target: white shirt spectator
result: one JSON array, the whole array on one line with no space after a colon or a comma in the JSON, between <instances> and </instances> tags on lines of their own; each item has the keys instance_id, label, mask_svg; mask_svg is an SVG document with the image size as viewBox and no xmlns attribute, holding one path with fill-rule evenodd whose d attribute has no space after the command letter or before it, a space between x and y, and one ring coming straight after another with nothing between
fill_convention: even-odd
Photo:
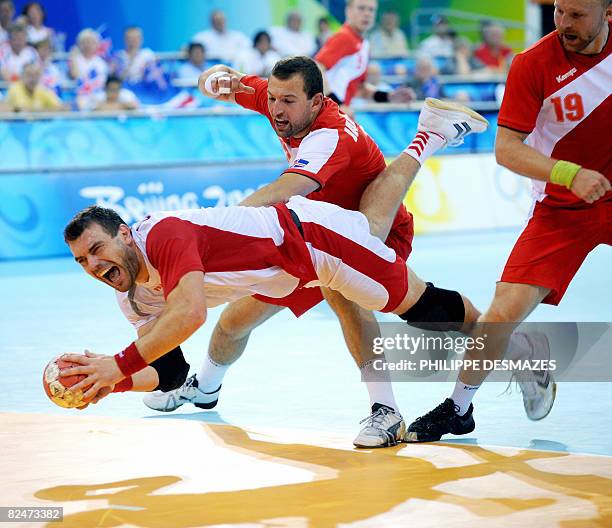
<instances>
[{"instance_id":1,"label":"white shirt spectator","mask_svg":"<svg viewBox=\"0 0 612 528\"><path fill-rule=\"evenodd\" d=\"M31 25L28 25L26 30L27 32L27 39L28 43L32 44L36 44L41 41L46 40L52 40L53 36L53 31L51 28L44 26L37 28Z\"/></svg>"},{"instance_id":2,"label":"white shirt spectator","mask_svg":"<svg viewBox=\"0 0 612 528\"><path fill-rule=\"evenodd\" d=\"M273 27L269 30L272 40L272 45L277 52L282 56L300 55L311 56L316 52L316 42L313 35L304 31L293 31L286 27Z\"/></svg>"},{"instance_id":3,"label":"white shirt spectator","mask_svg":"<svg viewBox=\"0 0 612 528\"><path fill-rule=\"evenodd\" d=\"M442 57L449 58L454 56L454 49L453 40L450 38L443 38L435 34L426 38L419 46L419 51L431 57Z\"/></svg>"},{"instance_id":4,"label":"white shirt spectator","mask_svg":"<svg viewBox=\"0 0 612 528\"><path fill-rule=\"evenodd\" d=\"M101 57L96 55L90 58L86 58L78 51L70 57L74 64L78 75L77 79L84 80L95 78L95 79L99 80L100 89L103 89L108 75L108 65Z\"/></svg>"},{"instance_id":5,"label":"white shirt spectator","mask_svg":"<svg viewBox=\"0 0 612 528\"><path fill-rule=\"evenodd\" d=\"M39 61L39 55L33 47L29 46L24 47L18 55L14 53L9 43L8 42L0 46L0 69L1 69L5 79L13 81L20 78L23 68L27 64Z\"/></svg>"},{"instance_id":6,"label":"white shirt spectator","mask_svg":"<svg viewBox=\"0 0 612 528\"><path fill-rule=\"evenodd\" d=\"M122 104L133 104L138 107L140 103L134 92L126 88L121 88L119 92L118 98L118 102ZM106 94L103 90L92 95L90 99L89 98L90 105L88 109L94 108L98 105L106 101Z\"/></svg>"},{"instance_id":7,"label":"white shirt spectator","mask_svg":"<svg viewBox=\"0 0 612 528\"><path fill-rule=\"evenodd\" d=\"M220 60L225 63L232 63L240 52L245 49L251 47L251 42L245 35L237 31L227 30L221 33L214 29L199 32L190 40L201 43L205 48L207 57Z\"/></svg>"},{"instance_id":8,"label":"white shirt spectator","mask_svg":"<svg viewBox=\"0 0 612 528\"><path fill-rule=\"evenodd\" d=\"M116 54L119 61L119 72L118 72L125 82L132 83L136 83L142 81L144 76L145 71L148 65L156 61L155 53L149 48L141 48L133 58L130 58L126 50L121 50Z\"/></svg>"},{"instance_id":9,"label":"white shirt spectator","mask_svg":"<svg viewBox=\"0 0 612 528\"><path fill-rule=\"evenodd\" d=\"M281 58L277 52L271 49L263 54L254 48L252 48L242 52L238 57L235 64L237 70L244 73L261 77L268 77L270 74L274 66Z\"/></svg>"},{"instance_id":10,"label":"white shirt spectator","mask_svg":"<svg viewBox=\"0 0 612 528\"><path fill-rule=\"evenodd\" d=\"M1 26L0 27L0 45L6 43L4 42L8 42L9 37L8 35L8 31Z\"/></svg>"},{"instance_id":11,"label":"white shirt spectator","mask_svg":"<svg viewBox=\"0 0 612 528\"><path fill-rule=\"evenodd\" d=\"M369 38L371 47L372 56L377 57L405 57L408 52L405 33L401 29L397 28L390 33L382 29L374 31Z\"/></svg>"},{"instance_id":12,"label":"white shirt spectator","mask_svg":"<svg viewBox=\"0 0 612 528\"><path fill-rule=\"evenodd\" d=\"M41 65L42 69L41 84L46 87L50 89L54 90L62 85L66 81L65 76L61 70L53 63L50 60L46 63Z\"/></svg>"},{"instance_id":13,"label":"white shirt spectator","mask_svg":"<svg viewBox=\"0 0 612 528\"><path fill-rule=\"evenodd\" d=\"M177 72L177 78L183 80L193 80L196 84L200 74L206 69L206 63L203 64L201 68L196 67L196 66L189 62L184 62L179 68Z\"/></svg>"}]
</instances>

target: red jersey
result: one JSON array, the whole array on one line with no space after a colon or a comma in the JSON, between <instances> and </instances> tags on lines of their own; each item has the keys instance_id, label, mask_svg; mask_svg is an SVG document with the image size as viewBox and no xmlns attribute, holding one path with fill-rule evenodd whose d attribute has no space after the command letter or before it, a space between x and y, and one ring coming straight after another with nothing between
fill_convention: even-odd
<instances>
[{"instance_id":1,"label":"red jersey","mask_svg":"<svg viewBox=\"0 0 612 528\"><path fill-rule=\"evenodd\" d=\"M136 244L143 254L149 277L147 283L138 285L154 295L167 298L185 274L194 271L203 272L208 308L250 295L260 294L276 298L285 297L309 281L316 279L316 274L302 237L283 204L273 207L250 207L206 208L153 213L132 227L132 235ZM156 304L163 306L163 301Z\"/></svg>"},{"instance_id":2,"label":"red jersey","mask_svg":"<svg viewBox=\"0 0 612 528\"><path fill-rule=\"evenodd\" d=\"M330 37L316 55L314 59L326 68L326 76L330 89L344 104L349 105L359 88L366 79L370 48L369 42L351 28L348 24L344 24L339 31Z\"/></svg>"},{"instance_id":3,"label":"red jersey","mask_svg":"<svg viewBox=\"0 0 612 528\"><path fill-rule=\"evenodd\" d=\"M302 138L279 138L285 152L289 165L285 172L297 173L313 179L320 185L319 189L309 194L306 198L332 203L351 210L358 210L362 195L366 188L386 167L384 158L379 148L371 138L362 128L339 109L338 105L326 97L323 105L308 134ZM255 88L255 94L236 93L236 103L265 115L272 125L272 120L268 108L267 80L251 76L246 76L241 79L244 84ZM411 224L410 215L402 204L394 220L392 231L399 226L405 227Z\"/></svg>"},{"instance_id":4,"label":"red jersey","mask_svg":"<svg viewBox=\"0 0 612 528\"><path fill-rule=\"evenodd\" d=\"M527 143L543 154L552 158L574 162L586 168L600 172L612 181L612 93L612 38L608 38L607 46L597 55L586 55L570 52L564 49L556 31L544 37L533 46L515 57L510 68L504 97L498 117L498 124L528 134ZM534 181L534 198L548 205L563 207L588 207L589 205L562 186L542 181ZM612 200L612 191L600 200Z\"/></svg>"}]
</instances>

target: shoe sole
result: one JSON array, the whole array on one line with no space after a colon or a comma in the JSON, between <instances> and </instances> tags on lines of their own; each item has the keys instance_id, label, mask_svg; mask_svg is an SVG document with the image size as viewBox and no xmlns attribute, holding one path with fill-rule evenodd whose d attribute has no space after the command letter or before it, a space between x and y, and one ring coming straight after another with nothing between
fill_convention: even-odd
<instances>
[{"instance_id":1,"label":"shoe sole","mask_svg":"<svg viewBox=\"0 0 612 528\"><path fill-rule=\"evenodd\" d=\"M218 401L218 400L213 401L215 402L205 403L193 403L195 406L201 409L209 410L213 408L217 405Z\"/></svg>"},{"instance_id":2,"label":"shoe sole","mask_svg":"<svg viewBox=\"0 0 612 528\"><path fill-rule=\"evenodd\" d=\"M403 441L407 443L426 443L431 442L440 441L443 435L435 437L422 438L418 438L418 433L409 431L405 435ZM459 436L471 433L475 430L475 422L472 422L471 426L469 429L462 432L455 432L451 431L445 434L452 434L456 436Z\"/></svg>"},{"instance_id":3,"label":"shoe sole","mask_svg":"<svg viewBox=\"0 0 612 528\"><path fill-rule=\"evenodd\" d=\"M425 104L433 108L446 111L451 111L470 116L474 120L482 122L487 129L489 124L486 118L477 112L466 106L459 103L441 100L433 98L426 98Z\"/></svg>"}]
</instances>

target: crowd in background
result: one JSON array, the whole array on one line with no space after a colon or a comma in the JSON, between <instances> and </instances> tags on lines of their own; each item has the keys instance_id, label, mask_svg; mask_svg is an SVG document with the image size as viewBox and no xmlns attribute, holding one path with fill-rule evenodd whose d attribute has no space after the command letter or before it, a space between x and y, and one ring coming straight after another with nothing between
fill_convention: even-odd
<instances>
[{"instance_id":1,"label":"crowd in background","mask_svg":"<svg viewBox=\"0 0 612 528\"><path fill-rule=\"evenodd\" d=\"M240 31L229 27L224 12L220 10L213 11L210 18L210 27L195 34L185 46L183 59L169 68L146 44L142 29L136 26L125 28L123 49L113 50L110 41L91 28L81 30L66 60L56 62L53 55L61 34L45 25L46 16L44 6L38 2L29 2L18 15L11 0L0 0L0 78L9 86L0 104L2 111L121 110L137 109L150 94L168 94L167 104L174 107L199 106L194 96L180 91L180 87L194 87L200 73L215 62L226 63L246 73L267 77L273 66L280 58L291 55L313 56L333 33L329 18L320 18L312 32L305 28L301 14L295 10L287 14L285 25L259 31L251 38ZM387 79L392 76L395 82L412 89L418 98L446 96L439 75L469 75L475 72L506 73L514 52L504 41L505 28L494 22L484 20L480 27L480 42L474 45L454 30L445 16L432 17L431 34L421 42L417 50L409 50L408 40L401 28L398 14L392 11L381 12L380 21L369 35L372 59L368 72L368 81L380 90L391 89ZM382 59L407 57L411 51L416 53L414 68L409 71L405 62L398 60L392 64L392 71L383 71ZM461 94L457 98L469 100L469 95Z\"/></svg>"}]
</instances>

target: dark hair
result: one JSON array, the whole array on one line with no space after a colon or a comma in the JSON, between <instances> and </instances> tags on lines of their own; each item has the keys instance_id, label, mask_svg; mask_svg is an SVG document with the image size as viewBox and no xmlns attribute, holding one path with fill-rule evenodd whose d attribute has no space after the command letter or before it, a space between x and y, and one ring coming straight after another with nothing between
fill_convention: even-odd
<instances>
[{"instance_id":1,"label":"dark hair","mask_svg":"<svg viewBox=\"0 0 612 528\"><path fill-rule=\"evenodd\" d=\"M266 31L262 30L263 31L259 31L254 35L253 42L253 46L255 47L259 41L261 39L265 37L268 39L269 43L271 43L271 38L270 34Z\"/></svg>"},{"instance_id":2,"label":"dark hair","mask_svg":"<svg viewBox=\"0 0 612 528\"><path fill-rule=\"evenodd\" d=\"M94 205L86 208L77 213L73 218L66 226L64 230L64 239L67 243L78 239L87 228L92 224L97 224L101 226L103 230L112 237L116 236L121 225L128 225L122 219L114 210Z\"/></svg>"},{"instance_id":3,"label":"dark hair","mask_svg":"<svg viewBox=\"0 0 612 528\"><path fill-rule=\"evenodd\" d=\"M105 83L105 87L107 87L111 84L119 84L120 86L122 85L122 81L118 76L114 75L109 75L111 76L108 76L106 81Z\"/></svg>"},{"instance_id":4,"label":"dark hair","mask_svg":"<svg viewBox=\"0 0 612 528\"><path fill-rule=\"evenodd\" d=\"M27 16L29 10L32 6L37 5L41 11L43 23L46 19L46 12L42 4L39 2L33 1L35 2L29 2L25 4L22 10L22 15Z\"/></svg>"},{"instance_id":5,"label":"dark hair","mask_svg":"<svg viewBox=\"0 0 612 528\"><path fill-rule=\"evenodd\" d=\"M287 80L295 74L300 74L303 80L304 87L304 91L307 95L308 99L312 99L317 93L323 93L323 81L322 74L318 66L314 60L305 56L294 56L279 60L272 69L271 75L281 80Z\"/></svg>"},{"instance_id":6,"label":"dark hair","mask_svg":"<svg viewBox=\"0 0 612 528\"><path fill-rule=\"evenodd\" d=\"M198 42L192 42L188 44L187 53L187 54L191 54L192 51L197 48L200 48L204 54L205 50L204 45Z\"/></svg>"}]
</instances>

